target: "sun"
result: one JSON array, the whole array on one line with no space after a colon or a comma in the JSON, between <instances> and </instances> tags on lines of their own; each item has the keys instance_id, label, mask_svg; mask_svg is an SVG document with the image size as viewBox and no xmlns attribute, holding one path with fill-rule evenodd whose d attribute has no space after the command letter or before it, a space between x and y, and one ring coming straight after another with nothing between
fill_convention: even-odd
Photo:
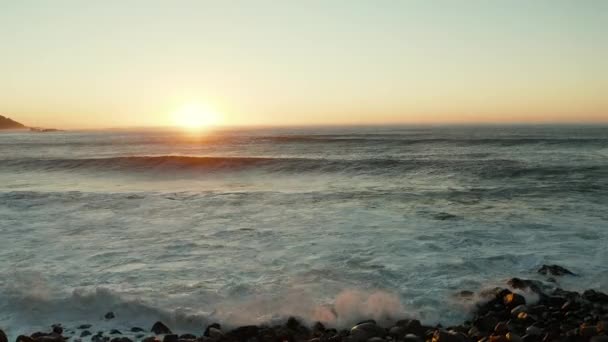
<instances>
[{"instance_id":1,"label":"sun","mask_svg":"<svg viewBox=\"0 0 608 342\"><path fill-rule=\"evenodd\" d=\"M197 103L191 103L180 106L172 115L174 124L183 128L194 130L198 130L211 127L217 125L219 121L219 116L217 112L210 107L201 105Z\"/></svg>"}]
</instances>

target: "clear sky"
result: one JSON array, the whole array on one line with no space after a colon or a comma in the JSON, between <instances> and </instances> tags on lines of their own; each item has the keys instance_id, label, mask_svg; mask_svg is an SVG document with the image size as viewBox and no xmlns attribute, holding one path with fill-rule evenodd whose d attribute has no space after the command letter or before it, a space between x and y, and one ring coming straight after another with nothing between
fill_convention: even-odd
<instances>
[{"instance_id":1,"label":"clear sky","mask_svg":"<svg viewBox=\"0 0 608 342\"><path fill-rule=\"evenodd\" d=\"M608 0L493 1L489 0L418 1L358 0L181 1L125 0L83 1L47 0L0 0L0 113L29 125L68 128L171 125L183 106L210 108L191 114L215 112L220 124L239 125L341 124L455 122L579 122L608 121Z\"/></svg>"}]
</instances>

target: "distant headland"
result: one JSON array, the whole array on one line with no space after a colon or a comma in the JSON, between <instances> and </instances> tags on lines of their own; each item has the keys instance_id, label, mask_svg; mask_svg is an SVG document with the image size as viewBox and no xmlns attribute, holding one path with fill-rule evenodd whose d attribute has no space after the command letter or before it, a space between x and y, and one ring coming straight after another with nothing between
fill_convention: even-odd
<instances>
[{"instance_id":1,"label":"distant headland","mask_svg":"<svg viewBox=\"0 0 608 342\"><path fill-rule=\"evenodd\" d=\"M24 129L29 128L24 125L7 117L0 115L0 129Z\"/></svg>"},{"instance_id":2,"label":"distant headland","mask_svg":"<svg viewBox=\"0 0 608 342\"><path fill-rule=\"evenodd\" d=\"M0 130L9 130L24 129L28 129L32 132L42 133L49 132L55 132L61 130L49 128L31 127L26 126L23 124L2 115L0 115Z\"/></svg>"}]
</instances>

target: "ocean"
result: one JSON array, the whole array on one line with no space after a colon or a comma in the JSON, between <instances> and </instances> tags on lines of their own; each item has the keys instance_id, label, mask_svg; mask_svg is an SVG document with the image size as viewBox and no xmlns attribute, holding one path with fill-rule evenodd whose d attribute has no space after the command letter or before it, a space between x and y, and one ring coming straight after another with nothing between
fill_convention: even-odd
<instances>
[{"instance_id":1,"label":"ocean","mask_svg":"<svg viewBox=\"0 0 608 342\"><path fill-rule=\"evenodd\" d=\"M543 264L561 264L579 275L556 278L557 285L573 290L596 289L608 292L608 126L402 126L398 127L337 127L225 129L196 134L177 130L70 131L46 133L14 132L0 133L0 326L12 336L61 323L68 327L86 323L116 327L145 326L160 318L177 330L201 332L206 323L241 324L268 322L290 315L339 327L367 318L388 320L404 316L417 318L428 324L450 324L467 318L474 304L456 295L462 290L475 291L500 285L513 276L547 281L535 271ZM108 322L103 315L111 310L117 317Z\"/></svg>"}]
</instances>

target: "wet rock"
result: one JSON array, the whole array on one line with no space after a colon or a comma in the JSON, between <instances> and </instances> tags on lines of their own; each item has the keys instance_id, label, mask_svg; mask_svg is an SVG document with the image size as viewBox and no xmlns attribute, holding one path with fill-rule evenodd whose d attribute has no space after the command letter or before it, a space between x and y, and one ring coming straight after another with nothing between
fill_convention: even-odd
<instances>
[{"instance_id":1,"label":"wet rock","mask_svg":"<svg viewBox=\"0 0 608 342\"><path fill-rule=\"evenodd\" d=\"M432 342L464 342L466 341L462 335L458 333L450 331L439 330L435 330L435 331L432 336Z\"/></svg>"},{"instance_id":2,"label":"wet rock","mask_svg":"<svg viewBox=\"0 0 608 342\"><path fill-rule=\"evenodd\" d=\"M367 322L363 322L354 326L350 331L351 341L354 342L364 342L373 337L382 337L386 336L386 330L376 325L375 322L369 321Z\"/></svg>"},{"instance_id":3,"label":"wet rock","mask_svg":"<svg viewBox=\"0 0 608 342\"><path fill-rule=\"evenodd\" d=\"M54 324L50 327L52 327L52 332L59 335L63 334L63 326L62 328L61 324Z\"/></svg>"},{"instance_id":4,"label":"wet rock","mask_svg":"<svg viewBox=\"0 0 608 342\"><path fill-rule=\"evenodd\" d=\"M257 326L253 325L247 325L249 326L245 326L239 327L231 331L230 331L229 335L235 338L240 341L245 341L251 338L253 338L257 336L259 329Z\"/></svg>"},{"instance_id":5,"label":"wet rock","mask_svg":"<svg viewBox=\"0 0 608 342\"><path fill-rule=\"evenodd\" d=\"M503 302L506 307L510 308L514 308L520 305L525 305L526 303L525 299L523 296L516 293L507 293L503 298Z\"/></svg>"},{"instance_id":6,"label":"wet rock","mask_svg":"<svg viewBox=\"0 0 608 342\"><path fill-rule=\"evenodd\" d=\"M515 277L508 280L507 283L510 286L514 289L526 290L530 290L537 293L541 293L542 291L543 286L542 282L535 280L523 279Z\"/></svg>"},{"instance_id":7,"label":"wet rock","mask_svg":"<svg viewBox=\"0 0 608 342\"><path fill-rule=\"evenodd\" d=\"M132 332L144 332L145 330L143 328L139 327L133 327L129 330Z\"/></svg>"},{"instance_id":8,"label":"wet rock","mask_svg":"<svg viewBox=\"0 0 608 342\"><path fill-rule=\"evenodd\" d=\"M405 335L405 328L401 326L394 326L390 328L388 334L395 339L399 339L403 336Z\"/></svg>"},{"instance_id":9,"label":"wet rock","mask_svg":"<svg viewBox=\"0 0 608 342\"><path fill-rule=\"evenodd\" d=\"M510 332L506 335L506 339L511 342L523 342L522 338L518 335Z\"/></svg>"},{"instance_id":10,"label":"wet rock","mask_svg":"<svg viewBox=\"0 0 608 342\"><path fill-rule=\"evenodd\" d=\"M418 336L422 336L426 333L426 328L424 328L419 320L413 319L409 319L405 320L401 320L396 323L397 326L400 326L405 328L405 333L408 334L413 334Z\"/></svg>"},{"instance_id":11,"label":"wet rock","mask_svg":"<svg viewBox=\"0 0 608 342\"><path fill-rule=\"evenodd\" d=\"M213 323L206 327L206 328L204 332L203 336L209 337L209 330L210 328L214 328L220 330L221 330L221 325L217 323Z\"/></svg>"},{"instance_id":12,"label":"wet rock","mask_svg":"<svg viewBox=\"0 0 608 342\"><path fill-rule=\"evenodd\" d=\"M403 340L405 342L423 342L425 341L421 338L413 334L406 334Z\"/></svg>"},{"instance_id":13,"label":"wet rock","mask_svg":"<svg viewBox=\"0 0 608 342\"><path fill-rule=\"evenodd\" d=\"M575 275L574 273L567 269L561 266L557 265L542 265L542 266L537 272L544 275L562 276L565 275Z\"/></svg>"},{"instance_id":14,"label":"wet rock","mask_svg":"<svg viewBox=\"0 0 608 342\"><path fill-rule=\"evenodd\" d=\"M223 332L219 329L214 327L210 327L208 331L208 335L211 339L218 340L219 340L224 337L224 336Z\"/></svg>"},{"instance_id":15,"label":"wet rock","mask_svg":"<svg viewBox=\"0 0 608 342\"><path fill-rule=\"evenodd\" d=\"M147 337L142 340L142 342L159 342L159 340L154 336L149 336L151 337Z\"/></svg>"},{"instance_id":16,"label":"wet rock","mask_svg":"<svg viewBox=\"0 0 608 342\"><path fill-rule=\"evenodd\" d=\"M118 335L116 334L122 335L122 332L116 329L111 329L113 330L110 330L109 334L114 335Z\"/></svg>"},{"instance_id":17,"label":"wet rock","mask_svg":"<svg viewBox=\"0 0 608 342\"><path fill-rule=\"evenodd\" d=\"M195 335L187 333L188 334L183 334L179 336L179 339L182 340L195 340L197 337Z\"/></svg>"},{"instance_id":18,"label":"wet rock","mask_svg":"<svg viewBox=\"0 0 608 342\"><path fill-rule=\"evenodd\" d=\"M104 317L107 320L113 319L115 318L115 314L113 312L109 312L105 314Z\"/></svg>"},{"instance_id":19,"label":"wet rock","mask_svg":"<svg viewBox=\"0 0 608 342\"><path fill-rule=\"evenodd\" d=\"M373 337L369 339L368 338L367 342L385 342L385 340L383 338L379 337Z\"/></svg>"},{"instance_id":20,"label":"wet rock","mask_svg":"<svg viewBox=\"0 0 608 342\"><path fill-rule=\"evenodd\" d=\"M110 342L133 342L132 340L127 337L118 337L111 339Z\"/></svg>"},{"instance_id":21,"label":"wet rock","mask_svg":"<svg viewBox=\"0 0 608 342\"><path fill-rule=\"evenodd\" d=\"M168 334L164 336L163 341L164 342L179 342L179 338L178 335L174 334Z\"/></svg>"},{"instance_id":22,"label":"wet rock","mask_svg":"<svg viewBox=\"0 0 608 342\"><path fill-rule=\"evenodd\" d=\"M527 308L526 305L521 304L523 305L519 305L513 308L510 313L511 313L511 315L516 317L521 313L525 313L527 312Z\"/></svg>"},{"instance_id":23,"label":"wet rock","mask_svg":"<svg viewBox=\"0 0 608 342\"><path fill-rule=\"evenodd\" d=\"M591 337L597 335L598 331L598 330L596 326L592 326L584 325L580 327L579 332L580 336L587 337Z\"/></svg>"},{"instance_id":24,"label":"wet rock","mask_svg":"<svg viewBox=\"0 0 608 342\"><path fill-rule=\"evenodd\" d=\"M530 325L532 326L527 327L525 331L526 335L535 336L539 336L543 334L544 332L542 329L534 325Z\"/></svg>"},{"instance_id":25,"label":"wet rock","mask_svg":"<svg viewBox=\"0 0 608 342\"><path fill-rule=\"evenodd\" d=\"M582 297L587 300L594 303L608 304L608 294L590 289L583 292Z\"/></svg>"},{"instance_id":26,"label":"wet rock","mask_svg":"<svg viewBox=\"0 0 608 342\"><path fill-rule=\"evenodd\" d=\"M80 335L80 337L84 337L92 335L92 333L88 330L83 330Z\"/></svg>"},{"instance_id":27,"label":"wet rock","mask_svg":"<svg viewBox=\"0 0 608 342\"><path fill-rule=\"evenodd\" d=\"M24 335L19 335L16 340L16 342L35 342L34 339L28 336Z\"/></svg>"},{"instance_id":28,"label":"wet rock","mask_svg":"<svg viewBox=\"0 0 608 342\"><path fill-rule=\"evenodd\" d=\"M494 327L494 331L496 334L503 335L504 335L509 332L509 328L506 322L500 322Z\"/></svg>"},{"instance_id":29,"label":"wet rock","mask_svg":"<svg viewBox=\"0 0 608 342\"><path fill-rule=\"evenodd\" d=\"M152 326L151 331L157 335L172 334L172 331L163 323L159 321L158 321Z\"/></svg>"},{"instance_id":30,"label":"wet rock","mask_svg":"<svg viewBox=\"0 0 608 342\"><path fill-rule=\"evenodd\" d=\"M0 330L0 342L8 342L8 340L7 336L1 328Z\"/></svg>"},{"instance_id":31,"label":"wet rock","mask_svg":"<svg viewBox=\"0 0 608 342\"><path fill-rule=\"evenodd\" d=\"M80 325L76 328L81 330L84 329L88 329L92 327L92 325L90 324L84 324Z\"/></svg>"}]
</instances>

